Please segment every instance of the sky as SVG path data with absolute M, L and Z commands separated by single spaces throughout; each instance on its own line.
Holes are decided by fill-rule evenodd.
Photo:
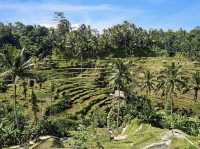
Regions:
M 25 24 L 36 24 L 43 25 L 48 27 L 55 26 L 56 22 L 53 20 L 54 16 L 54 12 L 61 11 L 65 13 L 65 17 L 75 26 L 84 23 L 90 25 L 94 28 L 101 30 L 109 27 L 116 24 L 121 23 L 126 20 L 139 26 L 147 29 L 156 28 L 162 28 L 166 30 L 171 29 L 175 30 L 181 28 L 189 30 L 197 26 L 200 26 L 200 0 L 0 0 L 0 22 L 6 23 L 19 21 Z

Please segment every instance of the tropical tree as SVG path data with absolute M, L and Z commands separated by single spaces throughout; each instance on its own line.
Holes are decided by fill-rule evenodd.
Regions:
M 127 87 L 128 85 L 131 81 L 130 72 L 129 74 L 128 66 L 124 64 L 122 60 L 118 59 L 114 62 L 114 67 L 112 68 L 113 72 L 111 73 L 111 77 L 109 78 L 110 82 L 109 83 L 111 88 L 119 93 L 117 94 L 119 95 L 115 95 L 116 98 L 118 103 L 117 121 L 117 127 L 119 127 L 119 121 L 120 105 L 120 100 L 122 95 L 121 94 L 122 90 L 123 91 L 125 96 L 127 93 Z
M 7 69 L 4 73 L 1 74 L 1 76 L 11 76 L 12 78 L 14 90 L 14 107 L 15 123 L 17 126 L 18 127 L 17 117 L 16 110 L 16 106 L 17 92 L 16 94 L 17 88 L 17 83 L 18 79 L 22 78 L 23 79 L 29 77 L 33 77 L 33 74 L 31 70 L 33 65 L 31 63 L 31 59 L 26 57 L 25 53 L 25 49 L 23 49 L 20 51 L 15 48 L 10 48 L 6 50 L 6 53 L 1 53 L 0 55 L 3 60 L 3 62 L 5 65 Z
M 173 97 L 177 95 L 177 91 L 178 92 L 182 91 L 183 87 L 185 87 L 186 86 L 184 78 L 182 74 L 181 67 L 181 65 L 177 65 L 173 62 L 170 64 L 172 65 L 166 66 L 165 70 L 161 72 L 162 73 L 158 76 L 158 80 L 159 82 L 157 86 L 158 91 L 161 91 L 162 93 L 162 95 L 164 95 L 166 99 L 166 103 L 167 102 L 169 101 L 168 99 L 170 99 L 170 108 L 171 114 L 173 114 L 174 99 L 175 98 Z
M 155 89 L 156 84 L 156 80 L 152 73 L 148 70 L 144 72 L 144 79 L 143 84 L 141 89 L 143 90 L 144 88 L 146 91 L 146 96 L 148 96 L 152 93 L 150 92 Z
M 200 71 L 197 71 L 193 73 L 192 76 L 191 82 L 188 88 L 187 87 L 185 92 L 190 91 L 188 90 L 193 90 L 194 92 L 194 98 L 193 96 L 194 101 L 197 101 L 198 99 L 198 95 L 200 88 Z

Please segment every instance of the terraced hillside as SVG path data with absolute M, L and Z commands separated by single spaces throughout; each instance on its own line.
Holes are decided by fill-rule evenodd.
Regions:
M 62 105 L 64 101 L 68 100 L 68 106 L 64 107 L 63 109 L 59 111 L 55 111 L 50 114 L 52 114 L 56 116 L 61 116 L 64 114 L 68 114 L 76 116 L 81 114 L 82 115 L 86 115 L 94 111 L 95 109 L 100 107 L 105 109 L 109 108 L 109 103 L 111 103 L 112 99 L 109 94 L 112 92 L 107 88 L 103 87 L 101 87 L 95 83 L 99 76 L 98 70 L 94 68 L 95 69 L 91 68 L 83 69 L 81 74 L 79 69 L 71 68 L 67 68 L 68 72 L 70 69 L 77 72 L 73 73 L 77 75 L 70 77 L 68 76 L 70 75 L 65 73 L 66 70 L 63 69 L 63 72 L 59 71 L 57 76 L 55 70 L 52 70 L 51 81 L 47 82 L 45 86 L 47 87 L 49 82 L 53 82 L 56 89 L 53 93 L 55 99 L 53 99 L 52 105 L 48 105 L 54 108 L 60 104 Z M 51 111 L 50 107 L 48 111 Z M 61 76 L 66 75 L 66 77 Z
M 100 109 L 108 112 L 115 100 L 111 95 L 112 91 L 107 85 L 107 79 L 112 71 L 110 66 L 112 65 L 111 60 L 99 60 L 97 61 L 85 62 L 84 67 L 80 67 L 80 65 L 74 64 L 73 65 L 66 62 L 57 62 L 55 67 L 46 66 L 43 64 L 39 67 L 38 72 L 42 74 L 48 78 L 42 85 L 41 89 L 38 83 L 35 84 L 34 89 L 38 99 L 39 110 L 37 113 L 40 118 L 45 115 L 52 119 L 65 119 L 69 117 L 76 120 L 83 116 L 90 116 L 90 114 Z M 162 142 L 163 141 L 162 136 L 169 133 L 169 130 L 162 129 L 153 127 L 147 124 L 140 124 L 136 122 L 133 122 L 124 130 L 120 137 L 125 137 L 125 139 L 118 141 L 110 140 L 110 135 L 107 129 L 103 128 L 97 128 L 97 139 L 106 149 L 117 148 L 129 148 L 134 146 L 136 149 L 148 147 L 150 145 Z M 140 84 L 143 80 L 144 70 L 149 70 L 156 75 L 165 67 L 163 66 L 170 64 L 172 60 L 184 66 L 182 71 L 190 76 L 196 70 L 200 70 L 200 66 L 182 58 L 150 58 L 146 59 L 142 58 L 130 58 L 128 59 L 124 59 L 124 63 L 129 64 L 129 69 L 134 79 L 139 83 L 134 86 L 129 88 L 133 90 L 139 95 L 145 95 L 145 92 L 140 89 Z M 191 91 L 185 94 L 178 94 L 175 99 L 175 108 L 178 110 L 182 110 L 191 111 L 192 115 L 200 116 L 200 101 L 194 102 L 193 99 L 193 92 Z M 21 79 L 17 85 L 17 105 L 21 105 L 26 108 L 25 114 L 32 116 L 31 93 L 32 88 L 28 88 L 26 101 L 23 92 L 23 82 Z M 189 148 L 195 148 L 198 144 L 197 137 L 186 136 L 191 140 L 193 144 L 189 143 L 183 139 L 170 137 L 169 149 L 170 148 L 186 146 Z M 0 100 L 1 104 L 12 104 L 12 100 L 7 100 L 13 98 L 13 86 L 10 85 L 6 93 L 0 93 Z M 150 98 L 154 107 L 162 108 L 164 101 L 158 94 L 151 94 L 149 98 Z M 89 146 L 91 142 L 87 142 Z M 70 142 L 65 145 L 68 146 Z
M 51 67 L 42 63 L 38 72 L 43 73 L 48 79 L 43 85 L 41 89 L 39 87 L 37 83 L 35 86 L 35 91 L 38 97 L 39 109 L 38 115 L 49 114 L 58 116 L 59 115 L 67 114 L 75 115 L 80 114 L 85 115 L 91 112 L 100 107 L 104 110 L 108 110 L 113 100 L 110 95 L 112 92 L 108 87 L 104 86 L 101 77 L 109 76 L 109 64 L 113 60 L 111 59 L 107 60 L 100 60 L 96 61 L 92 60 L 88 62 L 84 62 L 81 68 L 80 64 L 63 61 L 54 62 L 55 67 Z M 125 63 L 129 64 L 129 68 L 134 78 L 136 78 L 138 83 L 141 83 L 143 80 L 143 71 L 148 70 L 153 71 L 155 75 L 167 65 L 174 61 L 179 64 L 184 66 L 183 68 L 183 72 L 189 75 L 196 70 L 200 70 L 200 66 L 191 62 L 186 59 L 182 58 L 130 58 L 128 59 L 124 59 Z M 178 95 L 175 100 L 175 107 L 185 110 L 191 110 L 195 115 L 200 113 L 200 106 L 199 102 L 193 102 L 193 92 L 191 91 L 186 94 Z M 22 81 L 19 81 L 17 89 L 18 103 L 19 104 L 27 108 L 27 113 L 31 115 L 31 107 L 30 103 L 31 89 L 28 90 L 28 96 L 25 102 L 23 92 Z M 13 88 L 14 87 L 10 86 L 7 92 L 0 95 L 0 101 L 4 103 L 9 103 L 8 98 L 13 96 Z M 154 105 L 158 106 L 163 103 L 163 99 L 157 94 L 153 94 L 149 97 L 152 99 Z M 50 112 L 51 108 L 49 107 L 55 107 L 61 105 L 67 101 L 67 105 L 62 107 L 59 111 Z M 141 91 L 139 87 L 132 88 L 137 91 L 139 94 L 144 95 L 145 93 Z M 53 83 L 55 89 L 52 93 L 51 88 Z M 98 84 L 96 83 L 98 78 Z
M 102 87 L 95 83 L 97 78 L 101 77 L 100 73 L 104 72 L 104 77 L 109 75 L 110 70 L 109 64 L 113 60 L 100 60 L 96 62 L 92 61 L 89 68 L 84 68 L 70 67 L 65 70 L 64 67 L 58 71 L 57 69 L 50 70 L 51 80 L 54 82 L 57 89 L 53 94 L 60 97 L 53 102 L 55 105 L 63 100 L 65 95 L 67 95 L 70 101 L 71 106 L 65 109 L 61 112 L 57 113 L 59 116 L 65 113 L 69 113 L 73 115 L 81 114 L 85 115 L 91 112 L 100 107 L 104 110 L 108 110 L 112 103 L 112 99 L 109 95 L 112 91 L 106 87 Z M 165 66 L 170 64 L 173 61 L 183 66 L 182 70 L 184 74 L 186 74 L 191 78 L 191 73 L 197 70 L 200 70 L 200 66 L 199 65 L 189 61 L 184 58 L 142 58 L 136 59 L 138 58 L 130 58 L 123 61 L 128 64 L 129 64 L 129 68 L 131 73 L 136 78 L 138 83 L 142 83 L 143 79 L 143 75 L 144 71 L 149 70 L 156 75 L 158 75 L 160 71 L 164 69 Z M 195 115 L 200 114 L 200 106 L 199 102 L 193 102 L 193 92 L 191 91 L 185 94 L 178 94 L 175 100 L 175 107 L 179 110 L 191 112 Z M 164 104 L 164 100 L 157 94 L 152 94 L 150 97 L 154 105 L 157 106 Z M 145 93 L 140 90 L 140 87 L 137 86 L 133 89 L 143 96 Z M 50 80 L 46 84 L 48 88 Z M 60 62 L 58 65 L 63 66 Z M 103 80 L 99 79 L 100 83 Z

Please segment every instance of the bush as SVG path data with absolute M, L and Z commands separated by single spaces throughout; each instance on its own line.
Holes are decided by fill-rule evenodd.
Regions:
M 158 114 L 161 119 L 158 121 L 159 125 L 163 128 L 174 129 L 179 129 L 190 135 L 198 136 L 196 135 L 200 134 L 200 120 L 197 118 L 191 118 L 191 117 L 189 118 L 185 116 L 182 116 L 177 114 L 169 115 L 164 112 L 162 112 L 158 113 Z
M 126 110 L 126 114 L 128 118 L 128 119 L 132 119 L 137 118 L 142 120 L 146 122 L 147 122 L 151 121 L 152 117 L 153 116 L 155 112 L 151 105 L 151 101 L 147 98 L 144 96 L 140 96 L 136 97 L 132 97 L 128 102 Z
M 6 108 L 4 107 L 8 113 L 3 113 L 1 110 L 0 125 L 0 148 L 3 147 L 5 147 L 9 145 L 13 145 L 20 144 L 26 141 L 26 136 L 24 134 L 25 127 L 27 124 L 27 119 L 23 113 L 23 110 L 21 108 L 17 107 L 17 112 L 18 125 L 18 129 L 16 126 L 14 117 L 13 112 L 13 110 L 10 110 L 10 107 Z
M 90 119 L 90 124 L 92 122 L 95 126 L 96 127 L 102 128 L 107 126 L 107 113 L 105 111 L 101 110 L 97 110 L 92 113 L 89 113 L 91 114 L 87 117 Z
M 73 118 L 70 116 L 54 119 L 47 119 L 46 117 L 39 121 L 36 126 L 33 126 L 33 125 L 30 119 L 25 115 L 23 110 L 21 107 L 17 107 L 17 111 L 18 127 L 16 127 L 13 111 L 12 107 L 7 105 L 7 106 L 2 104 L 1 106 L 0 104 L 0 148 L 26 143 L 28 141 L 32 139 L 38 138 L 39 136 L 46 135 L 51 135 L 59 137 L 63 137 L 68 136 L 68 132 L 71 130 L 75 130 L 77 128 L 78 124 L 79 123 L 74 120 L 69 118 Z
M 69 98 L 66 98 L 53 105 L 47 108 L 46 112 L 45 113 L 46 116 L 49 116 L 51 114 L 52 115 L 62 112 L 68 108 L 72 107 L 71 106 L 71 103 Z
M 38 136 L 45 135 L 50 135 L 58 137 L 65 137 L 69 135 L 68 132 L 71 130 L 75 130 L 78 124 L 75 120 L 69 119 L 67 117 L 63 117 L 61 118 L 53 119 L 49 119 L 45 118 L 41 120 L 40 121 L 34 129 L 34 130 L 31 137 L 33 138 L 37 138 Z

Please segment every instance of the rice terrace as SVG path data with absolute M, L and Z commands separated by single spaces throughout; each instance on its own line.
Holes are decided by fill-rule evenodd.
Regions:
M 185 0 L 171 2 L 164 0 L 145 0 L 137 1 L 133 0 L 115 1 L 105 1 L 101 0 L 87 1 L 76 0 L 67 2 L 62 0 L 54 1 L 40 0 L 36 1 L 30 0 L 10 0 L 0 3 L 0 137 L 0 149 L 127 149 L 200 149 L 200 26 L 200 22 L 193 13 L 200 6 L 200 2 L 193 0 L 189 2 Z M 183 8 L 188 14 L 183 14 Z

